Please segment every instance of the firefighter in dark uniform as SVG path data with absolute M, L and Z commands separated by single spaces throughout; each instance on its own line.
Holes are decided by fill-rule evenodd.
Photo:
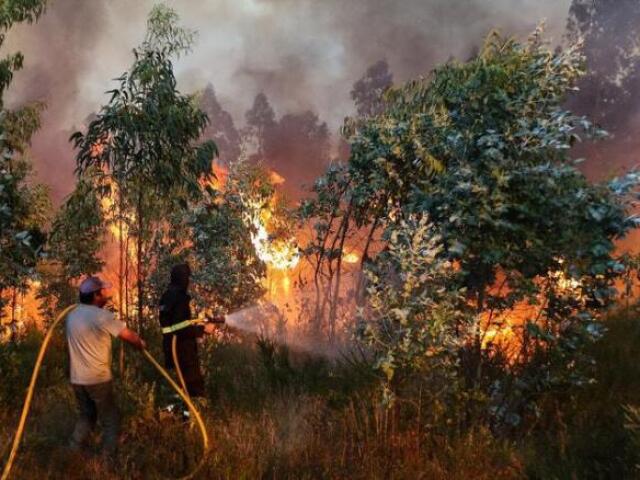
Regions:
M 188 292 L 191 270 L 187 263 L 177 265 L 172 268 L 170 284 L 160 300 L 160 323 L 163 330 L 163 346 L 166 368 L 175 369 L 172 352 L 172 342 L 174 335 L 177 340 L 177 358 L 184 378 L 188 393 L 192 397 L 204 397 L 204 381 L 199 362 L 197 339 L 201 338 L 205 332 L 205 327 L 201 325 L 189 324 L 189 320 L 193 319 L 190 304 L 191 298 Z

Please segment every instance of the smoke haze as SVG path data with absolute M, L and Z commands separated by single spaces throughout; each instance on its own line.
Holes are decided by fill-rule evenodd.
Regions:
M 175 63 L 181 91 L 188 92 L 202 89 L 209 83 L 213 84 L 220 104 L 232 114 L 238 126 L 258 91 L 266 93 L 278 116 L 311 110 L 335 132 L 344 116 L 354 113 L 349 93 L 353 84 L 370 65 L 381 59 L 387 60 L 397 82 L 428 73 L 435 65 L 453 57 L 466 59 L 488 31 L 495 27 L 508 34 L 524 35 L 546 18 L 548 35 L 555 41 L 561 40 L 566 26 L 570 0 L 325 0 L 227 0 L 209 1 L 178 0 L 167 2 L 181 17 L 182 24 L 200 32 L 193 53 Z M 73 188 L 73 153 L 67 141 L 69 133 L 108 100 L 104 92 L 114 86 L 110 80 L 122 73 L 131 64 L 131 49 L 140 43 L 144 35 L 146 15 L 155 2 L 143 1 L 51 0 L 48 10 L 38 24 L 18 27 L 9 33 L 6 51 L 20 49 L 25 55 L 25 69 L 18 73 L 9 92 L 8 105 L 43 99 L 48 105 L 42 129 L 34 138 L 33 157 L 40 179 L 52 186 L 54 199 L 58 201 Z

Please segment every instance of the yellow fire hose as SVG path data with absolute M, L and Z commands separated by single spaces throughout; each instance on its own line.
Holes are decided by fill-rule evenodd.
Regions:
M 35 386 L 44 356 L 56 327 L 76 305 L 72 305 L 59 314 L 47 332 L 40 348 L 30 381 L 17 430 L 14 439 L 9 457 L 4 467 L 1 480 L 7 480 L 16 457 L 17 453 L 23 434 L 26 421 L 30 408 Z M 203 466 L 209 448 L 209 437 L 204 423 L 200 414 L 186 392 L 186 387 L 184 390 L 173 380 L 169 374 L 153 357 L 146 349 L 142 352 L 147 359 L 169 383 L 186 404 L 189 410 L 193 415 L 201 433 L 203 445 L 203 452 L 200 460 L 192 472 L 180 478 L 180 480 L 187 480 L 193 477 Z M 174 356 L 174 361 L 181 383 L 185 385 L 175 352 L 175 337 L 173 346 Z
M 176 369 L 177 375 L 183 390 L 188 397 L 188 390 L 180 366 L 177 354 L 177 337 L 175 334 L 172 339 L 172 352 L 173 362 Z

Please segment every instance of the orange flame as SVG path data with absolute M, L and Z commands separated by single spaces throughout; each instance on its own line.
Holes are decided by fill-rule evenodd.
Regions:
M 272 238 L 267 229 L 268 223 L 273 214 L 273 205 L 264 208 L 259 201 L 249 200 L 245 203 L 249 211 L 248 218 L 254 229 L 251 235 L 252 241 L 257 253 L 258 257 L 270 267 L 277 270 L 289 270 L 296 267 L 300 259 L 300 254 L 295 238 L 279 239 Z M 269 203 L 273 204 L 274 199 Z
M 360 256 L 357 253 L 353 252 L 345 252 L 343 256 L 343 261 L 350 264 L 354 264 L 358 262 L 360 260 Z

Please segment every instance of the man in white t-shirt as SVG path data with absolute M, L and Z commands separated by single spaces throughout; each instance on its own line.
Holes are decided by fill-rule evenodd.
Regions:
M 135 332 L 127 328 L 125 324 L 117 319 L 113 313 L 103 308 L 110 299 L 109 290 L 112 286 L 95 275 L 84 279 L 79 288 L 80 304 L 66 316 L 66 335 L 69 349 L 70 367 L 70 381 L 76 397 L 80 415 L 71 438 L 71 448 L 80 450 L 99 417 L 103 428 L 103 448 L 106 455 L 114 456 L 117 447 L 119 431 L 119 413 L 114 397 L 111 367 L 112 351 L 112 337 L 118 337 L 139 349 L 145 348 L 145 343 Z

